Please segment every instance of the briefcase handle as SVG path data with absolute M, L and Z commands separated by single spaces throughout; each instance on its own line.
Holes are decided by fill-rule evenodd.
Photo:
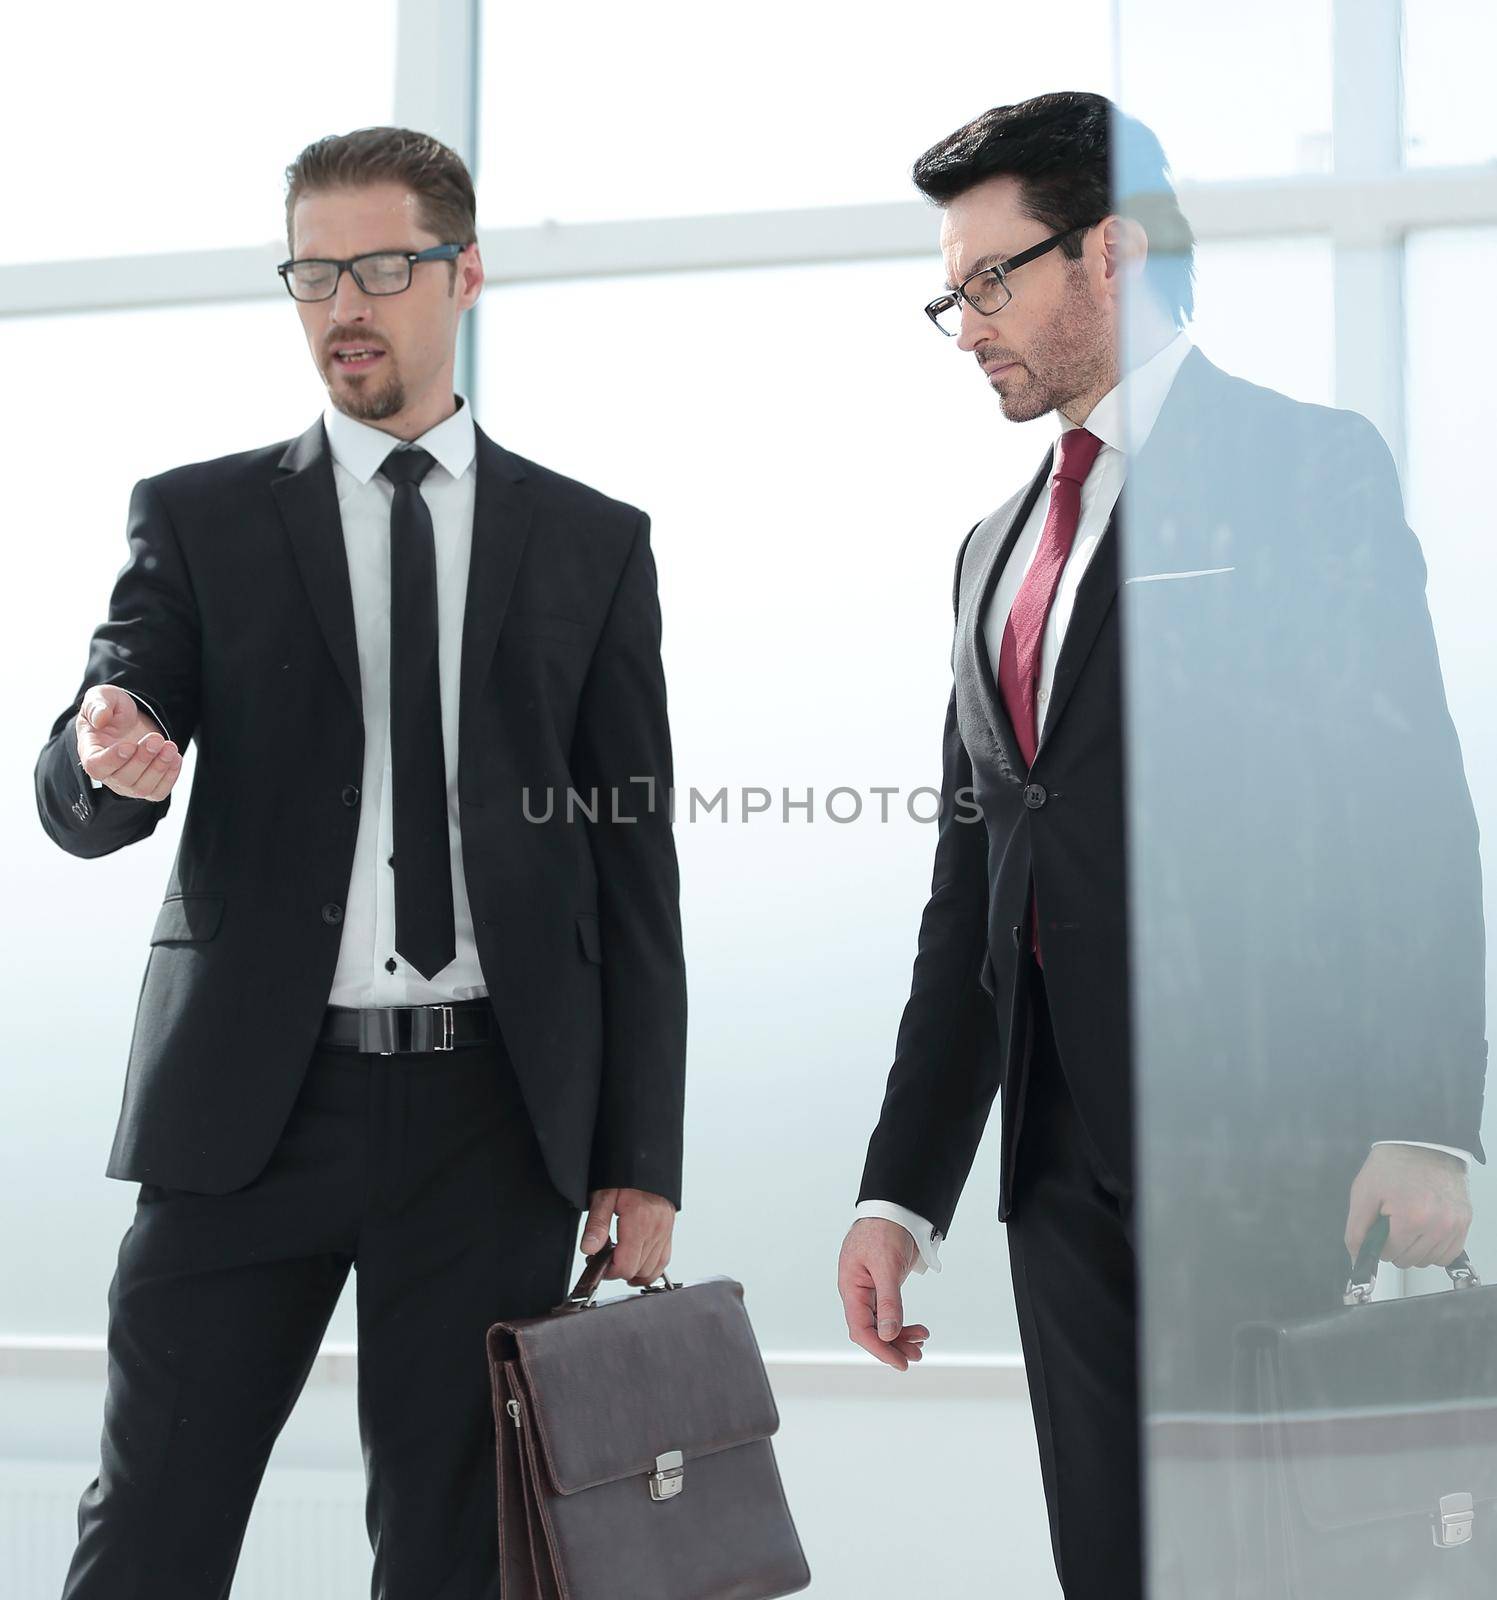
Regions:
M 614 1240 L 608 1239 L 598 1251 L 588 1257 L 575 1285 L 563 1304 L 563 1308 L 592 1307 L 615 1249 Z M 657 1287 L 653 1284 L 644 1289 L 642 1293 L 657 1293 L 681 1287 L 664 1273 L 660 1273 Z
M 1381 1251 L 1389 1235 L 1391 1221 L 1386 1214 L 1380 1214 L 1368 1230 L 1343 1295 L 1343 1303 L 1347 1305 L 1362 1304 L 1372 1300 Z M 1480 1281 L 1466 1252 L 1462 1252 L 1445 1268 L 1455 1290 L 1480 1286 Z

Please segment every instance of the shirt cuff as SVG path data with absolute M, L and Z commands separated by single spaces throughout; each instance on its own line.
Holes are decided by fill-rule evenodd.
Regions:
M 1417 1147 L 1438 1150 L 1460 1158 L 1466 1163 L 1468 1170 L 1474 1158 L 1472 1152 L 1456 1147 L 1424 1141 L 1405 1141 L 1383 1140 L 1374 1142 L 1374 1148 L 1380 1144 L 1402 1144 Z
M 940 1273 L 939 1248 L 944 1236 L 919 1214 L 894 1203 L 878 1200 L 863 1200 L 855 1208 L 857 1217 L 872 1217 L 897 1223 L 908 1231 L 916 1242 L 918 1254 L 911 1271 L 923 1274 L 927 1269 Z

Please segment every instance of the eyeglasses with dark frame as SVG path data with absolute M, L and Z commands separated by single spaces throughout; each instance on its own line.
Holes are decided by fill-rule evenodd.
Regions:
M 1002 310 L 1013 297 L 1006 280 L 1014 270 L 1046 253 L 1072 234 L 1083 232 L 1097 224 L 1089 223 L 1074 226 L 1052 236 L 996 265 L 980 268 L 970 274 L 954 289 L 944 293 L 924 306 L 925 313 L 944 336 L 955 337 L 960 331 L 962 302 L 966 302 L 981 316 L 991 316 Z
M 410 286 L 415 263 L 455 259 L 466 246 L 449 242 L 418 251 L 387 251 L 369 252 L 351 259 L 307 258 L 287 260 L 276 267 L 293 299 L 303 302 L 314 302 L 333 298 L 344 270 L 348 271 L 363 292 L 370 295 L 387 295 L 401 293 Z

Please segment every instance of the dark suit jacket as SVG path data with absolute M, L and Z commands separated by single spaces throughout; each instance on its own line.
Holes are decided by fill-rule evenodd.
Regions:
M 995 1094 L 1002 1093 L 1001 1217 L 1010 1215 L 1023 1083 L 1022 963 L 1028 956 L 1030 888 L 1036 886 L 1046 984 L 1065 1075 L 1109 1183 L 1133 1190 L 1136 1092 L 1149 1098 L 1140 1124 L 1261 1165 L 1344 1154 L 1375 1139 L 1426 1140 L 1482 1152 L 1479 1131 L 1485 1067 L 1484 935 L 1476 825 L 1423 594 L 1424 558 L 1404 520 L 1395 468 L 1380 435 L 1360 414 L 1300 403 L 1228 375 L 1192 348 L 1130 470 L 1123 497 L 1078 587 L 1034 764 L 1026 771 L 983 639 L 982 616 L 1018 534 L 1049 478 L 1050 454 L 1028 486 L 969 533 L 956 562 L 952 693 L 944 733 L 942 818 L 908 1003 L 859 1194 L 905 1205 L 947 1231 Z
M 321 419 L 296 440 L 173 470 L 137 484 L 129 512 L 129 551 L 72 706 L 59 716 L 35 770 L 42 826 L 69 853 L 93 858 L 149 836 L 170 806 L 92 789 L 79 765 L 72 722 L 88 686 L 117 683 L 152 706 L 179 747 L 198 741 L 191 800 L 145 969 L 109 1176 L 222 1193 L 249 1183 L 267 1162 L 302 1081 L 332 985 L 356 836 L 364 738 L 352 600 L 330 452 Z M 655 574 L 644 513 L 508 452 L 478 430 L 472 551 L 461 655 L 459 798 L 464 868 L 483 975 L 554 1183 L 578 1207 L 593 1186 L 633 1186 L 679 1200 L 686 1005 L 676 866 L 667 797 L 672 775 Z M 602 796 L 596 825 L 566 806 L 567 788 Z

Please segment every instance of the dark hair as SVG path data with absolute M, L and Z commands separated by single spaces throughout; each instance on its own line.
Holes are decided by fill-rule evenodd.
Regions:
M 307 146 L 286 169 L 286 221 L 288 248 L 294 254 L 292 219 L 296 202 L 303 194 L 390 181 L 401 183 L 416 195 L 418 227 L 442 241 L 469 245 L 476 240 L 476 200 L 471 174 L 458 154 L 430 135 L 407 129 L 381 126 L 358 129 L 347 134 L 326 136 Z M 449 282 L 456 280 L 456 261 L 449 263 Z
M 979 183 L 994 176 L 1011 175 L 1022 180 L 1022 212 L 1055 232 L 1068 228 L 1081 229 L 1115 213 L 1141 223 L 1150 241 L 1144 276 L 1181 327 L 1193 312 L 1193 233 L 1178 204 L 1163 149 L 1153 131 L 1100 94 L 1070 91 L 1052 93 L 988 110 L 930 148 L 915 162 L 911 176 L 922 194 L 943 206 Z M 1058 247 L 1068 259 L 1079 259 L 1083 249 L 1078 233 L 1071 233 Z

